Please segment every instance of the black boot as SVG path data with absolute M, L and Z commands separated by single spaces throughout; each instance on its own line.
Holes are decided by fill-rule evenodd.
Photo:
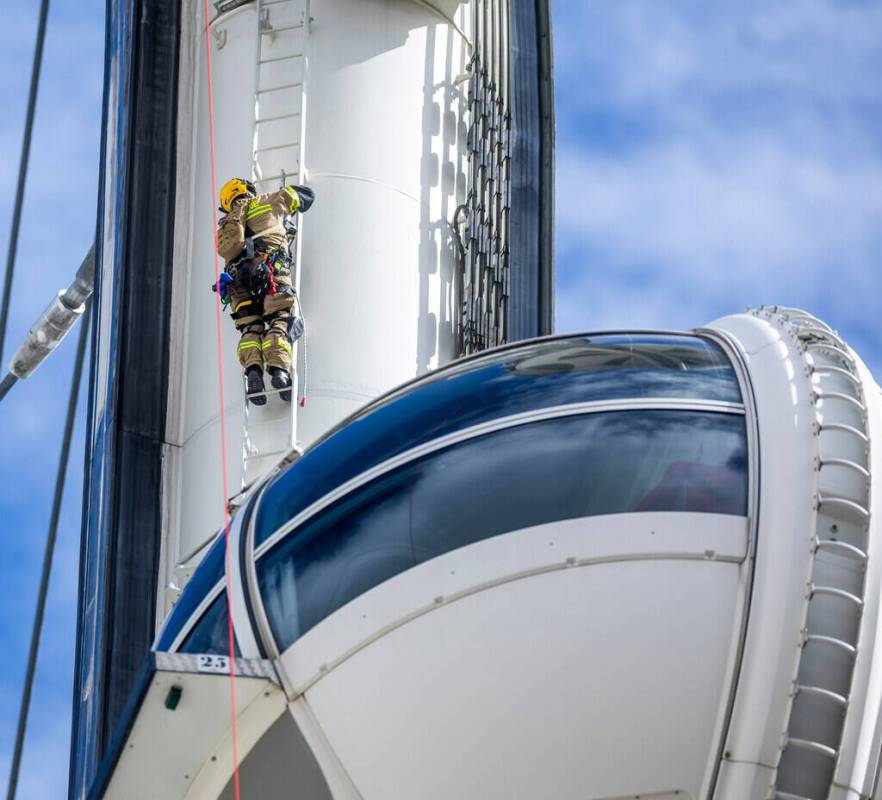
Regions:
M 274 389 L 289 389 L 286 391 L 281 391 L 280 396 L 283 401 L 291 402 L 291 393 L 290 388 L 292 384 L 291 378 L 289 372 L 279 367 L 269 367 L 268 371 L 271 377 L 271 383 Z
M 265 387 L 263 377 L 263 371 L 260 366 L 252 365 L 245 371 L 246 394 L 251 403 L 258 406 L 266 405 L 267 399 L 264 393 Z

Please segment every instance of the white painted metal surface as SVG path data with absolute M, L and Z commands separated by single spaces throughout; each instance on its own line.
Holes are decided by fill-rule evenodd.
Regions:
M 469 58 L 469 3 L 454 1 L 370 0 L 262 1 L 259 13 L 256 0 L 226 13 L 211 25 L 218 181 L 258 169 L 266 180 L 259 189 L 273 188 L 282 169 L 316 189 L 317 202 L 301 223 L 298 282 L 307 328 L 305 349 L 299 348 L 297 376 L 307 404 L 297 412 L 296 439 L 308 443 L 370 398 L 452 357 L 454 249 L 450 220 L 465 196 L 466 102 L 462 81 Z M 208 289 L 214 277 L 213 236 L 216 200 L 211 197 L 201 1 L 184 1 L 178 136 L 177 218 L 175 235 L 170 394 L 164 478 L 163 585 L 186 576 L 186 567 L 177 570 L 223 523 L 214 297 Z M 231 493 L 254 474 L 243 475 L 241 457 L 244 427 L 240 370 L 235 357 L 236 335 L 231 321 L 223 319 L 224 380 Z M 269 453 L 266 437 L 256 443 L 261 419 L 290 412 L 274 397 L 266 410 L 249 409 L 248 431 L 259 454 Z M 275 33 L 257 34 L 265 12 Z M 258 472 L 264 471 L 276 458 L 257 459 Z M 161 620 L 169 607 L 164 599 L 156 613 Z M 267 427 L 293 429 L 286 420 Z
M 219 795 L 232 769 L 229 705 L 229 676 L 167 671 L 155 673 L 147 691 L 138 717 L 123 746 L 118 763 L 104 797 L 108 800 L 155 800 L 159 798 L 213 798 Z M 252 747 L 285 709 L 285 695 L 266 678 L 241 678 L 237 679 L 239 717 L 238 739 L 240 758 L 245 758 Z M 166 707 L 166 700 L 173 686 L 181 690 L 178 706 L 173 710 Z
M 872 513 L 879 488 L 871 479 L 878 464 L 879 389 L 866 369 L 832 330 L 803 311 L 773 308 L 721 320 L 710 326 L 735 340 L 751 376 L 761 434 L 761 492 L 756 577 L 741 675 L 717 789 L 716 798 L 840 798 L 869 796 L 876 778 L 880 741 L 879 709 L 880 673 L 878 642 L 879 565 L 874 560 L 880 529 Z
M 305 697 L 327 739 L 363 797 L 506 797 L 605 798 L 679 790 L 684 797 L 702 797 L 706 765 L 717 749 L 719 712 L 739 625 L 748 540 L 746 519 L 721 515 L 645 513 L 572 520 L 508 534 L 438 557 L 366 593 L 308 632 L 280 660 L 295 691 Z

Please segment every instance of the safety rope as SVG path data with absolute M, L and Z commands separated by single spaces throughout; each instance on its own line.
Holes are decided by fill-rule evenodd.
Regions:
M 221 298 L 219 291 L 216 295 L 216 326 L 220 411 L 221 457 L 225 546 L 225 564 L 227 607 L 227 622 L 229 646 L 229 665 L 231 708 L 231 723 L 234 789 L 235 800 L 240 800 L 236 689 L 235 672 L 235 644 L 232 607 L 232 588 L 230 542 L 230 526 L 227 445 L 225 409 L 223 361 L 222 310 Z M 211 179 L 211 201 L 210 208 L 214 209 L 217 195 L 215 135 L 214 128 L 213 82 L 211 47 L 209 0 L 204 0 L 204 41 L 206 57 Z M 216 283 L 220 278 L 219 248 L 217 222 L 213 211 L 212 220 L 215 248 L 214 278 Z

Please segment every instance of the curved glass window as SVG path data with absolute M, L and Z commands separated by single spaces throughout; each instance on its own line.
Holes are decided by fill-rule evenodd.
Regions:
M 226 591 L 222 591 L 219 595 L 211 604 L 187 636 L 177 652 L 199 654 L 229 655 L 229 640 L 228 605 Z M 237 642 L 234 650 L 235 656 L 240 656 Z
M 282 650 L 339 607 L 373 587 L 419 563 L 492 536 L 554 521 L 604 514 L 641 511 L 687 511 L 747 515 L 747 449 L 744 415 L 685 411 L 651 410 L 600 413 L 553 419 L 505 429 L 459 443 L 390 472 L 357 489 L 296 529 L 257 561 L 260 591 L 273 632 Z
M 724 351 L 713 341 L 690 335 L 634 334 L 608 334 L 537 341 L 445 368 L 369 406 L 313 448 L 268 485 L 257 512 L 255 543 L 259 544 L 303 509 L 366 469 L 424 442 L 492 419 L 553 406 L 595 401 L 643 398 L 679 398 L 740 403 L 742 399 L 736 375 Z
M 221 534 L 211 546 L 183 590 L 160 633 L 154 649 L 161 651 L 168 651 L 190 618 L 205 598 L 223 577 L 225 561 L 225 538 Z

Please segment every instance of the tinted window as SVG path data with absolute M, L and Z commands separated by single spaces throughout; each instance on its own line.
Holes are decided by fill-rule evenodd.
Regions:
M 219 596 L 215 599 L 188 635 L 178 651 L 183 653 L 229 655 L 228 612 L 228 607 L 226 591 L 222 591 Z M 240 655 L 237 643 L 234 651 L 236 656 Z
M 167 621 L 162 630 L 155 646 L 155 650 L 168 651 L 182 629 L 209 592 L 214 588 L 224 575 L 225 551 L 225 538 L 221 534 L 210 547 L 207 553 L 191 577 L 172 610 Z
M 547 407 L 600 400 L 646 398 L 682 398 L 742 402 L 736 376 L 723 350 L 711 341 L 686 335 L 617 334 L 538 341 L 441 370 L 398 393 L 369 406 L 269 484 L 257 512 L 255 544 L 259 543 L 302 510 L 338 486 L 384 460 L 434 438 L 499 417 Z
M 337 608 L 385 580 L 425 560 L 495 535 L 553 521 L 603 514 L 640 511 L 691 511 L 746 515 L 747 491 L 745 423 L 742 415 L 659 410 L 615 412 L 556 419 L 511 428 L 466 441 L 387 474 L 348 495 L 293 532 L 258 562 L 259 584 L 273 631 L 283 649 Z

